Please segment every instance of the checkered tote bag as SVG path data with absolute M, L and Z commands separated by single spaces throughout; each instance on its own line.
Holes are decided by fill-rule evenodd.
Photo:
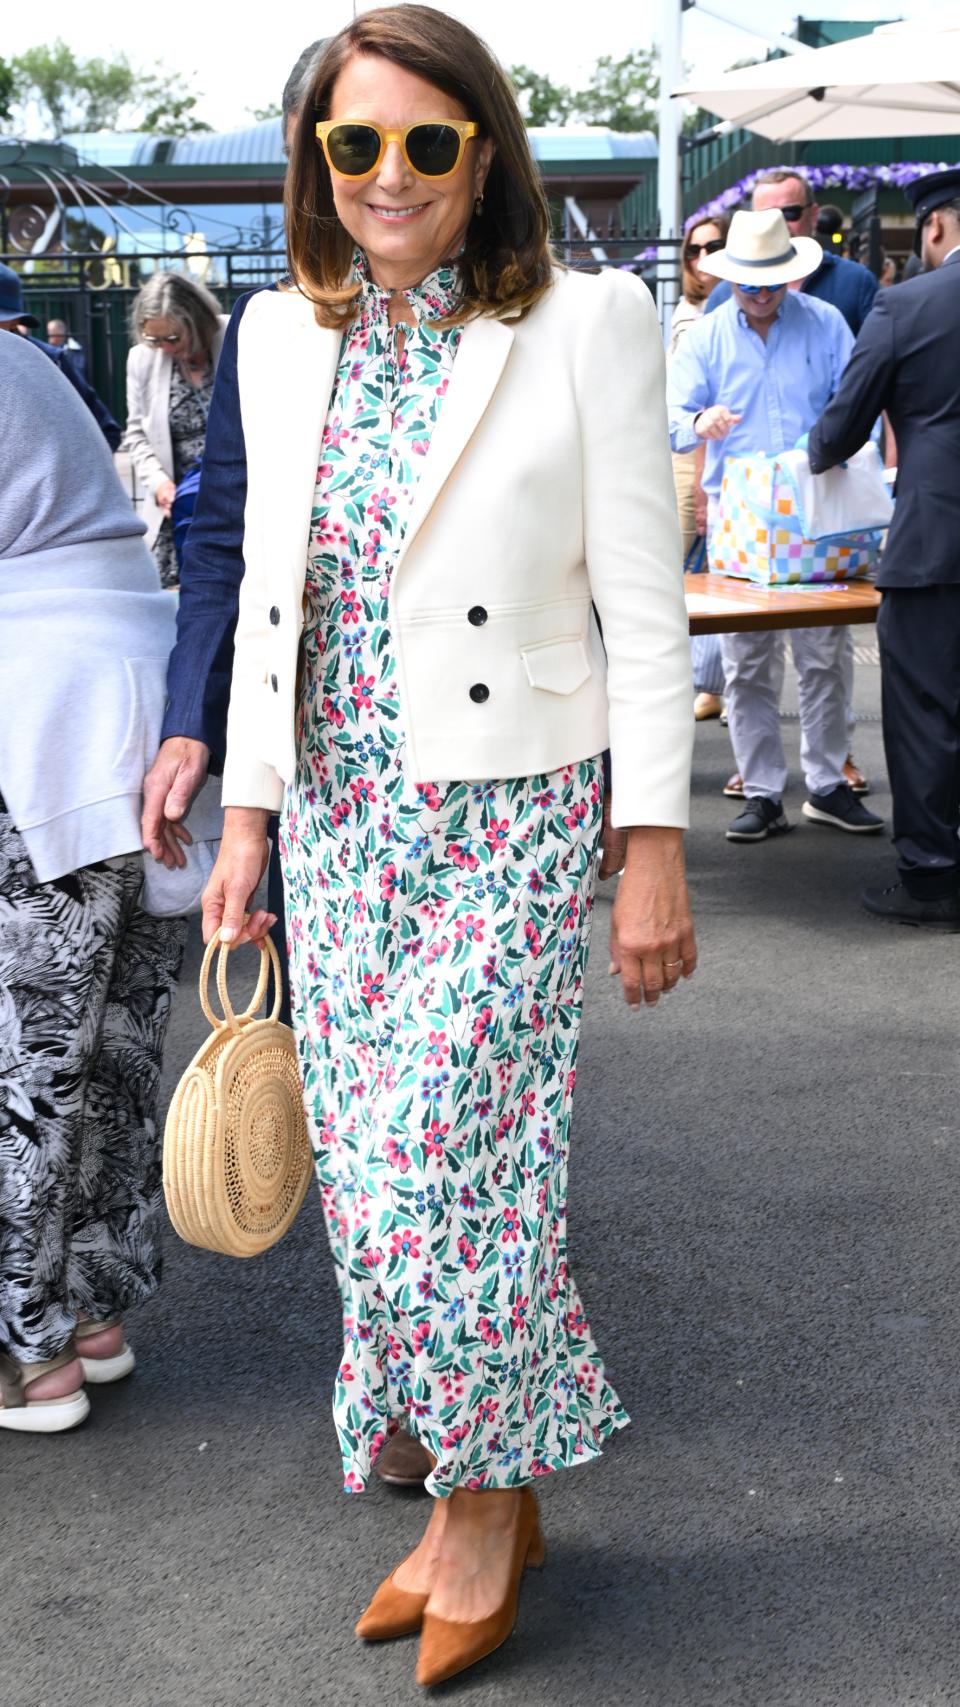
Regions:
M 779 455 L 754 454 L 727 458 L 721 492 L 719 516 L 711 538 L 710 569 L 768 586 L 793 582 L 839 582 L 865 575 L 877 565 L 883 530 L 867 529 L 815 540 L 805 537 L 798 487 L 791 459 L 802 453 L 786 452 Z

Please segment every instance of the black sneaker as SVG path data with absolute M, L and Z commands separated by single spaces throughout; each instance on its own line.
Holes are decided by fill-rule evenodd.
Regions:
M 744 809 L 731 823 L 726 832 L 726 839 L 741 842 L 756 842 L 773 835 L 788 831 L 791 827 L 783 811 L 781 802 L 764 797 L 755 797 L 747 800 Z
M 960 895 L 920 900 L 910 894 L 900 881 L 885 888 L 871 888 L 864 891 L 861 898 L 863 906 L 870 914 L 907 925 L 920 926 L 951 932 L 960 932 Z
M 813 822 L 826 824 L 851 833 L 877 833 L 883 829 L 883 819 L 867 809 L 856 796 L 848 784 L 839 785 L 827 794 L 813 795 L 802 806 L 802 816 Z

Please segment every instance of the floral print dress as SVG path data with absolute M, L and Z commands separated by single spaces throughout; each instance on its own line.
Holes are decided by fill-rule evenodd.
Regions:
M 286 793 L 280 829 L 295 1030 L 323 1204 L 343 1297 L 345 1345 L 333 1402 L 348 1491 L 360 1491 L 390 1431 L 407 1425 L 437 1459 L 428 1492 L 509 1487 L 598 1455 L 602 1440 L 628 1420 L 606 1378 L 566 1260 L 567 1149 L 602 800 L 599 757 L 545 775 L 497 781 L 422 780 L 408 774 L 390 631 L 390 582 L 415 488 L 449 381 L 462 331 L 442 324 L 457 297 L 456 273 L 443 268 L 407 294 L 418 324 L 391 329 L 387 295 L 368 279 L 358 256 L 362 298 L 344 343 L 322 442 L 307 569 L 297 777 Z

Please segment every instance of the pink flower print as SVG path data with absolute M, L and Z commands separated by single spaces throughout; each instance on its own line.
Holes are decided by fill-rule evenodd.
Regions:
M 502 1218 L 503 1228 L 501 1235 L 501 1241 L 505 1243 L 517 1242 L 520 1225 L 520 1210 L 514 1206 L 509 1206 L 504 1209 Z
M 531 1472 L 534 1477 L 541 1477 L 550 1473 L 550 1466 L 546 1463 L 542 1457 L 535 1457 L 531 1464 Z
M 429 1350 L 431 1341 L 431 1332 L 429 1324 L 425 1322 L 419 1322 L 414 1328 L 412 1336 L 412 1346 L 415 1355 L 425 1349 Z
M 529 875 L 527 887 L 531 893 L 537 895 L 543 892 L 544 882 L 540 872 L 535 870 Z
M 375 1269 L 384 1259 L 384 1253 L 382 1249 L 378 1247 L 372 1249 L 368 1249 L 363 1252 L 360 1258 L 361 1264 L 368 1269 Z
M 449 1123 L 441 1124 L 435 1117 L 431 1121 L 424 1138 L 424 1145 L 427 1156 L 433 1156 L 441 1161 L 444 1153 L 444 1140 L 449 1132 Z
M 574 1068 L 568 1072 L 566 1082 L 566 1090 L 568 1095 L 572 1095 L 574 1091 L 576 1082 L 576 1069 Z
M 384 549 L 384 544 L 379 528 L 373 528 L 368 540 L 364 547 L 364 556 L 370 568 L 375 569 Z
M 384 901 L 391 901 L 397 893 L 397 869 L 394 863 L 390 862 L 383 869 L 380 876 L 380 884 L 381 894 Z
M 419 1259 L 421 1252 L 422 1235 L 414 1234 L 409 1231 L 393 1233 L 391 1244 L 391 1255 L 396 1256 L 401 1255 L 415 1259 Z
M 462 1371 L 456 1370 L 442 1372 L 439 1377 L 439 1382 L 444 1394 L 444 1403 L 450 1403 L 463 1396 L 464 1388 L 464 1376 Z
M 535 1113 L 536 1105 L 536 1097 L 535 1093 L 531 1088 L 522 1093 L 520 1100 L 520 1111 L 522 1115 L 528 1117 Z
M 315 1023 L 318 1033 L 322 1037 L 329 1037 L 331 1033 L 331 1010 L 329 1004 L 324 998 L 317 1002 L 315 1013 Z
M 599 804 L 601 793 L 600 783 L 596 779 L 592 782 L 590 792 L 592 805 Z
M 450 1428 L 449 1432 L 441 1438 L 441 1446 L 446 1449 L 456 1450 L 470 1435 L 470 1425 L 465 1423 Z
M 290 932 L 290 936 L 294 942 L 299 942 L 303 940 L 303 922 L 299 915 L 295 915 L 291 923 Z
M 482 975 L 486 983 L 491 984 L 496 980 L 497 974 L 497 962 L 494 954 L 491 954 L 483 964 L 482 969 Z
M 499 1407 L 499 1401 L 489 1397 L 482 1400 L 477 1409 L 476 1416 L 477 1423 L 491 1424 L 497 1422 L 497 1414 Z
M 539 1003 L 532 1003 L 530 1017 L 531 1025 L 534 1032 L 537 1036 L 543 1031 L 545 1023 L 542 1010 Z
M 372 779 L 364 779 L 351 782 L 350 787 L 354 801 L 358 803 L 364 802 L 374 804 L 377 798 Z
M 334 827 L 338 828 L 349 818 L 351 810 L 351 803 L 345 799 L 339 801 L 334 805 L 331 816 Z
M 420 782 L 415 785 L 416 789 L 416 805 L 418 809 L 425 808 L 431 811 L 438 811 L 441 806 L 441 798 L 435 784 L 431 782 Z
M 575 1378 L 577 1386 L 588 1394 L 593 1394 L 596 1390 L 596 1374 L 590 1362 L 583 1362 L 576 1372 Z
M 468 914 L 465 919 L 458 920 L 455 927 L 455 935 L 458 941 L 466 941 L 479 943 L 483 941 L 484 923 L 482 918 L 473 914 Z
M 399 1140 L 390 1134 L 384 1142 L 383 1149 L 389 1163 L 401 1173 L 409 1171 L 411 1164 L 411 1160 L 408 1150 L 409 1140 L 405 1138 Z
M 360 616 L 360 606 L 359 595 L 354 591 L 343 590 L 340 596 L 342 621 L 346 624 L 358 623 Z
M 580 801 L 574 805 L 571 812 L 564 816 L 564 823 L 573 830 L 579 829 L 585 823 L 588 813 L 588 808 L 585 801 Z
M 375 1005 L 385 1003 L 385 997 L 383 992 L 384 976 L 381 972 L 375 976 L 369 972 L 364 974 L 360 994 L 362 1000 L 370 1010 Z
M 533 958 L 538 958 L 541 951 L 541 938 L 540 931 L 532 921 L 528 920 L 525 925 L 524 933 L 529 952 Z
M 326 1145 L 332 1144 L 336 1138 L 336 1115 L 331 1111 L 325 1115 L 322 1126 L 320 1130 L 320 1142 Z
M 375 676 L 364 677 L 361 673 L 357 679 L 351 690 L 351 698 L 357 710 L 372 708 L 372 695 L 375 685 Z
M 358 1493 L 363 1491 L 363 1482 L 357 1473 L 351 1470 L 345 1474 L 344 1481 L 344 1490 L 349 1493 Z
M 569 902 L 566 908 L 561 928 L 565 930 L 574 928 L 578 918 L 580 910 L 578 900 L 574 896 Z
M 434 1063 L 438 1066 L 443 1066 L 445 1057 L 450 1051 L 450 1045 L 445 1031 L 430 1030 L 428 1038 L 429 1047 L 425 1055 L 426 1063 Z
M 508 845 L 508 834 L 510 827 L 510 822 L 507 818 L 499 822 L 494 818 L 486 829 L 486 839 L 493 852 L 505 851 Z
M 372 495 L 370 502 L 367 507 L 366 514 L 372 518 L 374 522 L 378 524 L 382 522 L 390 509 L 395 505 L 395 499 L 389 492 L 388 488 L 384 487 L 380 493 Z
M 477 857 L 472 850 L 472 843 L 468 840 L 462 843 L 448 842 L 445 849 L 445 855 L 461 870 L 465 869 L 471 872 L 477 871 L 479 862 Z
M 347 1361 L 341 1363 L 338 1373 L 338 1379 L 345 1383 L 352 1382 L 355 1378 L 353 1373 L 351 1364 Z
M 557 798 L 555 790 L 549 788 L 540 791 L 532 796 L 532 803 L 545 811 L 555 804 Z
M 496 1141 L 501 1144 L 509 1134 L 513 1127 L 515 1122 L 515 1117 L 514 1112 L 510 1111 L 502 1114 L 499 1119 L 496 1131 Z
M 411 442 L 411 448 L 414 454 L 422 456 L 426 455 L 429 448 L 429 439 L 416 439 Z
M 444 396 L 448 387 L 449 381 L 449 376 L 446 376 L 436 388 L 436 396 Z
M 464 1184 L 460 1189 L 459 1200 L 461 1207 L 471 1213 L 476 1207 L 476 1196 L 472 1190 L 468 1185 Z
M 566 1324 L 569 1331 L 580 1337 L 584 1336 L 588 1330 L 588 1323 L 581 1307 L 574 1311 L 568 1311 L 566 1317 Z
M 402 1343 L 398 1337 L 388 1330 L 386 1335 L 388 1359 L 398 1360 L 402 1357 L 404 1349 Z M 400 1239 L 400 1235 L 393 1235 L 395 1244 Z M 399 1254 L 396 1251 L 392 1254 Z
M 327 447 L 339 448 L 340 444 L 350 438 L 350 434 L 343 426 L 338 415 L 324 427 L 322 444 Z
M 472 1041 L 476 1048 L 489 1039 L 492 1040 L 494 1034 L 495 1026 L 492 1007 L 483 1007 L 479 1016 L 474 1019 Z
M 466 1235 L 461 1235 L 458 1241 L 458 1248 L 461 1264 L 470 1272 L 474 1272 L 478 1266 L 476 1248 Z
M 479 1316 L 477 1324 L 478 1331 L 482 1340 L 494 1350 L 502 1344 L 503 1336 L 498 1324 L 494 1319 L 484 1316 Z
M 322 702 L 322 709 L 325 717 L 338 729 L 343 728 L 345 721 L 345 715 L 333 699 L 327 695 Z
M 417 1290 L 425 1300 L 430 1301 L 434 1296 L 433 1276 L 431 1270 L 426 1270 L 417 1283 Z
M 387 1439 L 386 1433 L 381 1429 L 372 1438 L 370 1444 L 370 1456 L 371 1464 L 374 1464 Z
M 438 942 L 431 943 L 424 956 L 424 962 L 426 966 L 431 966 L 446 953 L 449 952 L 450 944 L 449 938 L 445 936 Z

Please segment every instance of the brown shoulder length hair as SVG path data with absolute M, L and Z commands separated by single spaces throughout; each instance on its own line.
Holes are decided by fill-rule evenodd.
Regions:
M 318 324 L 341 329 L 352 320 L 358 288 L 349 280 L 354 243 L 336 215 L 329 168 L 315 132 L 315 123 L 328 117 L 334 82 L 355 54 L 377 55 L 415 74 L 456 100 L 496 148 L 484 189 L 483 214 L 471 216 L 460 261 L 462 294 L 457 312 L 444 322 L 462 322 L 480 315 L 525 314 L 544 295 L 551 283 L 550 221 L 546 199 L 514 92 L 505 72 L 480 38 L 459 21 L 427 5 L 401 4 L 365 12 L 331 39 L 306 86 L 287 171 L 285 198 L 287 253 L 295 286 L 315 303 Z

